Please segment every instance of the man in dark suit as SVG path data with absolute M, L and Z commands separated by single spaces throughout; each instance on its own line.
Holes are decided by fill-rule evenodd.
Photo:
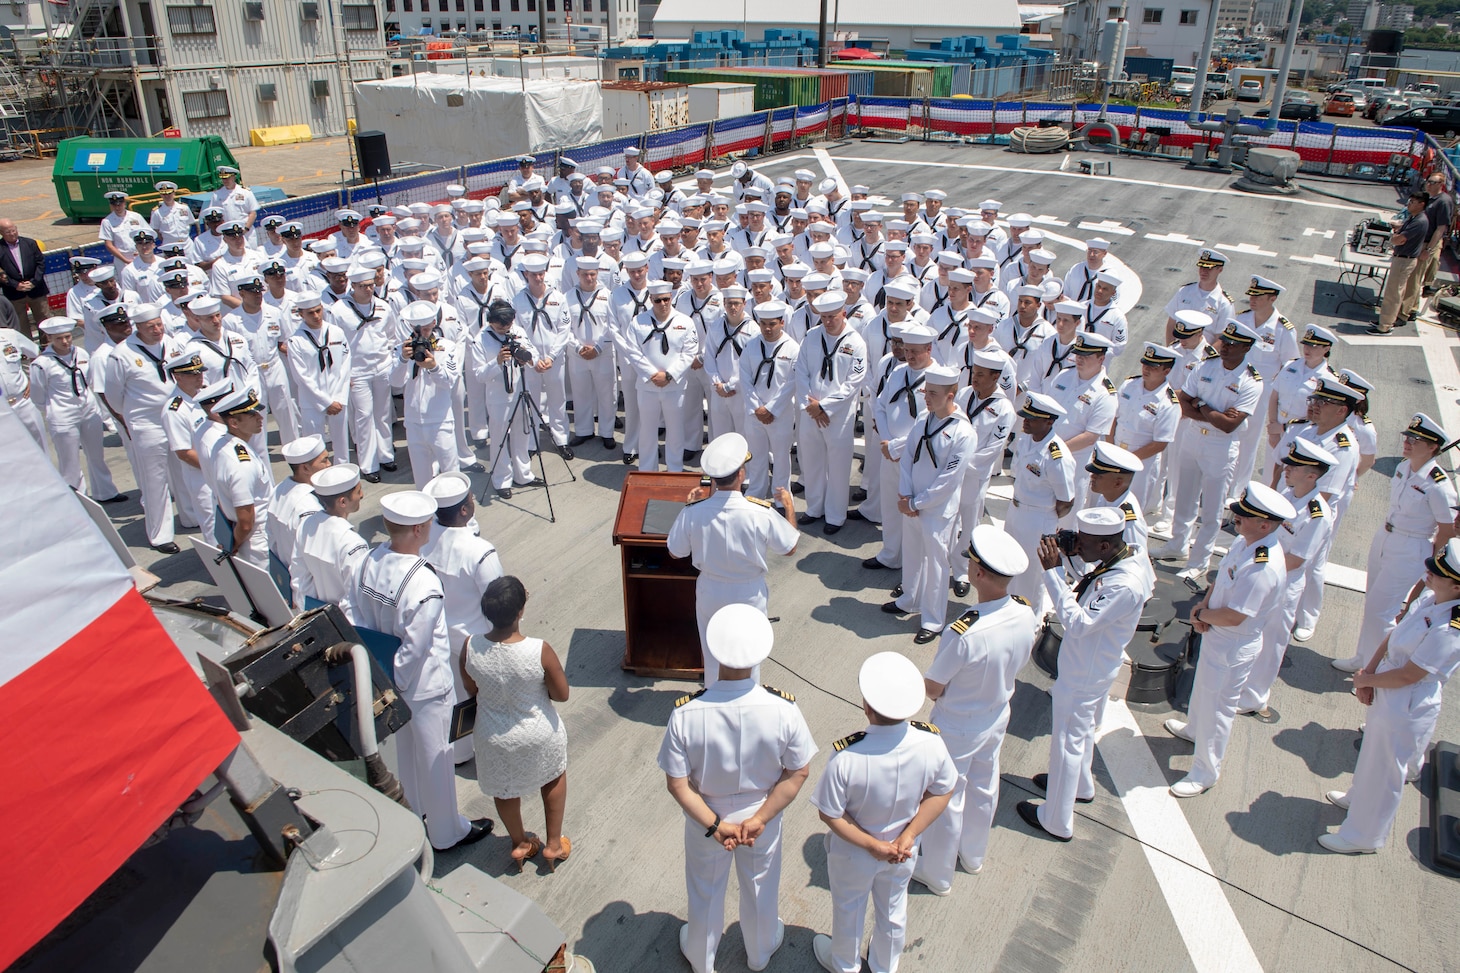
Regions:
M 39 324 L 48 316 L 48 290 L 44 275 L 44 259 L 41 249 L 34 239 L 21 237 L 15 223 L 8 219 L 0 219 L 0 291 L 14 308 L 18 330 L 34 339 L 38 333 Z

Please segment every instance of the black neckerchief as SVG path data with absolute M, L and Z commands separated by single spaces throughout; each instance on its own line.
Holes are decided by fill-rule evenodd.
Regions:
M 1034 329 L 1039 322 L 1038 320 L 1027 329 L 1022 340 L 1019 336 L 1019 324 L 1017 318 L 1011 318 L 1014 341 L 1014 347 L 1011 352 L 1011 358 L 1014 351 L 1020 352 L 1021 357 L 1027 357 L 1028 351 L 1028 343 L 1032 338 Z
M 860 269 L 867 270 L 874 268 L 873 262 L 875 258 L 885 245 L 885 240 L 875 245 L 870 253 L 867 252 L 865 243 L 859 243 L 859 249 L 862 254 L 860 261 Z
M 935 280 L 932 285 L 934 301 L 933 306 L 928 310 L 929 315 L 936 312 L 947 300 L 949 295 L 947 292 L 940 295 L 937 282 Z
M 737 359 L 742 355 L 745 344 L 734 340 L 744 332 L 747 320 L 743 318 L 732 333 L 728 327 L 724 327 L 725 334 L 718 346 L 715 353 L 717 359 L 727 345 L 731 346 Z M 722 324 L 728 326 L 728 316 Z
M 159 380 L 166 384 L 167 380 L 163 358 L 153 355 L 139 339 L 135 346 L 146 357 L 150 360 L 156 369 Z
M 317 354 L 319 366 L 321 373 L 333 366 L 333 355 L 330 349 L 327 331 L 322 327 L 321 331 L 324 336 L 325 340 L 323 345 L 316 343 L 311 327 L 306 326 L 299 329 L 299 333 L 303 334 L 315 350 Z
M 894 357 L 889 356 L 887 363 L 884 367 L 883 373 L 879 379 L 876 391 L 876 396 L 880 397 L 893 371 L 901 363 Z
M 960 328 L 966 324 L 967 318 L 966 312 L 956 312 L 950 306 L 950 323 L 938 334 L 938 341 L 946 340 L 950 334 L 955 334 Z
M 912 392 L 925 383 L 925 376 L 921 375 L 914 381 L 909 381 L 907 376 L 911 374 L 911 368 L 904 378 L 904 386 L 893 394 L 890 401 L 894 404 L 906 394 L 906 405 L 910 418 L 916 418 L 918 414 L 917 398 Z
M 1047 369 L 1044 377 L 1048 378 L 1052 374 L 1056 371 L 1061 370 L 1061 365 L 1070 355 L 1073 351 L 1074 346 L 1076 342 L 1073 339 L 1069 344 L 1063 354 L 1057 354 L 1059 342 L 1058 336 L 1049 339 L 1052 346 L 1050 366 Z
M 929 428 L 936 415 L 930 413 L 924 424 L 924 428 L 914 454 L 914 464 L 918 461 L 925 445 L 935 469 L 939 469 L 939 462 L 934 449 L 933 440 L 946 427 L 956 421 L 958 417 L 956 413 L 947 417 L 935 428 Z
M 89 388 L 89 382 L 79 364 L 71 364 L 62 359 L 48 347 L 42 354 L 48 355 L 69 372 L 74 396 L 80 397 L 83 390 Z M 77 356 L 74 348 L 71 356 L 74 362 Z
M 1090 583 L 1100 576 L 1112 569 L 1118 562 L 1130 556 L 1132 552 L 1127 544 L 1118 552 L 1094 570 L 1089 572 L 1079 579 L 1074 589 L 1074 595 L 1077 601 L 1089 587 Z
M 363 314 L 352 297 L 339 302 L 353 312 L 357 318 L 359 323 L 357 330 L 363 329 L 365 325 L 378 318 L 378 308 L 372 301 L 370 305 L 370 315 Z
M 769 355 L 763 354 L 766 343 L 762 337 L 761 341 L 762 353 L 762 360 L 758 365 L 751 384 L 753 386 L 759 383 L 762 371 L 770 367 L 766 374 L 765 386 L 768 390 L 771 386 L 771 382 L 774 375 L 774 364 L 778 351 L 785 343 L 784 339 L 776 344 L 770 351 Z
M 834 380 L 835 372 L 834 363 L 836 354 L 847 335 L 847 331 L 837 337 L 833 345 L 828 349 L 826 342 L 828 336 L 824 330 L 820 340 L 823 356 L 819 371 L 819 377 L 826 382 Z
M 661 354 L 667 355 L 669 351 L 669 340 L 667 334 L 668 321 L 661 323 L 650 314 L 651 332 L 642 339 L 641 344 L 646 344 L 657 335 L 660 341 Z

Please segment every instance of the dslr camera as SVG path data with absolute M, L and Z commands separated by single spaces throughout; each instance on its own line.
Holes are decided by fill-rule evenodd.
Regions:
M 487 320 L 490 325 L 509 327 L 516 319 L 516 311 L 510 303 L 504 300 L 498 299 L 492 302 L 488 310 Z M 516 336 L 509 334 L 503 345 L 510 353 L 514 361 L 520 365 L 531 365 L 534 360 L 532 352 L 521 344 Z
M 1078 535 L 1076 531 L 1068 529 L 1059 529 L 1055 533 L 1043 535 L 1045 538 L 1052 539 L 1058 548 L 1065 556 L 1073 558 L 1077 555 Z
M 433 342 L 431 337 L 422 337 L 414 334 L 411 339 L 411 360 L 417 363 L 424 362 L 426 358 L 433 353 Z

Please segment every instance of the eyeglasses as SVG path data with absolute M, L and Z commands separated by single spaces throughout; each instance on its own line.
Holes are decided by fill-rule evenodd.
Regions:
M 657 297 L 652 299 L 652 303 L 657 304 L 667 304 L 672 303 L 672 298 L 668 297 Z

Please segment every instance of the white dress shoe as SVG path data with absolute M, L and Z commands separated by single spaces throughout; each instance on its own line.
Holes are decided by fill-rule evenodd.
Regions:
M 982 863 L 975 867 L 970 867 L 966 861 L 960 857 L 957 860 L 957 867 L 966 873 L 976 875 L 981 873 L 983 867 Z
M 1178 577 L 1191 581 L 1203 581 L 1208 573 L 1208 567 L 1204 565 L 1199 566 L 1189 566 L 1178 573 Z
M 1184 560 L 1187 556 L 1187 548 L 1168 541 L 1149 550 L 1148 555 L 1151 559 L 1162 560 Z
M 679 945 L 681 953 L 693 968 L 693 963 L 690 959 L 687 949 L 688 935 L 688 924 L 686 923 L 680 927 L 679 934 Z
M 1332 804 L 1343 809 L 1348 810 L 1350 806 L 1350 799 L 1347 792 L 1335 790 L 1325 792 L 1325 798 Z
M 1190 733 L 1188 723 L 1173 718 L 1164 721 L 1163 726 L 1169 734 L 1184 741 L 1194 743 L 1194 738 Z
M 1292 640 L 1300 643 L 1307 642 L 1314 635 L 1314 628 L 1310 627 L 1304 628 L 1295 628 L 1291 633 Z
M 1347 658 L 1331 661 L 1331 666 L 1336 669 L 1345 672 L 1353 673 L 1357 672 L 1364 667 L 1366 661 L 1356 656 Z
M 939 896 L 948 896 L 951 892 L 951 883 L 946 885 L 941 885 L 933 882 L 925 876 L 915 869 L 912 876 L 912 880 L 922 885 L 926 888 L 933 894 Z
M 822 967 L 832 973 L 838 973 L 833 965 L 831 936 L 823 934 L 816 934 L 813 939 L 813 951 L 817 960 Z
M 774 943 L 765 963 L 757 965 L 747 961 L 748 968 L 755 973 L 765 970 L 770 960 L 783 944 L 785 936 L 785 929 L 783 921 L 778 919 L 777 924 L 777 931 Z
M 1318 836 L 1317 842 L 1327 850 L 1337 853 L 1349 855 L 1374 854 L 1377 850 L 1376 848 L 1360 846 L 1341 838 L 1335 833 L 1326 833 Z
M 1209 785 L 1201 785 L 1187 778 L 1183 778 L 1170 786 L 1170 793 L 1174 796 L 1180 798 L 1188 798 L 1200 795 L 1209 789 Z

